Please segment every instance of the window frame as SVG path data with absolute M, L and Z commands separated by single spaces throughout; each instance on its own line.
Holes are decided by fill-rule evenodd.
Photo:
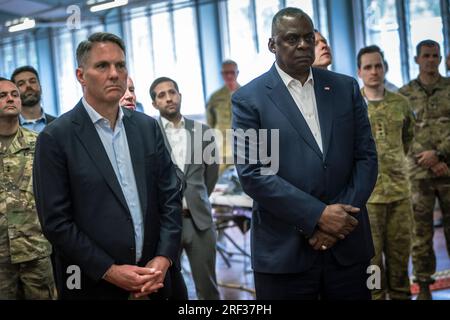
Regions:
M 412 80 L 412 78 L 417 76 L 411 74 L 410 61 L 415 57 L 410 55 L 409 48 L 411 39 L 410 20 L 407 4 L 407 0 L 395 0 L 396 4 L 398 29 L 400 42 L 400 50 L 401 70 L 403 82 L 405 84 Z M 370 45 L 373 43 L 368 43 L 366 36 L 366 25 L 364 22 L 364 0 L 353 0 L 353 4 L 355 21 L 359 21 L 362 27 L 359 32 L 355 27 L 357 43 L 357 47 Z M 450 37 L 449 33 L 450 29 L 449 13 L 450 0 L 439 0 L 440 2 L 441 18 L 443 26 L 444 52 L 445 55 L 450 53 Z

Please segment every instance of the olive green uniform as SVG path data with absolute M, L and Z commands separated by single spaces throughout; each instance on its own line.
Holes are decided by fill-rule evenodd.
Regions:
M 433 215 L 435 200 L 437 196 L 442 211 L 445 236 L 448 250 L 450 255 L 450 176 L 437 177 L 430 169 L 425 169 L 418 165 L 415 156 L 423 151 L 432 150 L 439 152 L 441 161 L 446 163 L 450 168 L 450 79 L 441 77 L 436 84 L 429 86 L 422 85 L 418 79 L 412 81 L 400 89 L 400 93 L 408 98 L 416 116 L 416 124 L 415 135 L 408 159 L 411 174 L 413 210 L 414 208 L 412 253 L 415 281 L 423 283 L 431 283 L 435 280 L 431 277 L 436 272 L 436 260 L 433 245 Z
M 24 128 L 19 127 L 18 131 L 7 144 L 4 136 L 0 142 L 0 299 L 55 299 L 55 288 L 52 267 L 50 260 L 51 246 L 42 233 L 36 210 L 32 186 L 32 166 L 37 134 Z
M 210 127 L 219 130 L 223 136 L 223 141 L 216 141 L 221 151 L 221 157 L 222 161 L 219 170 L 219 177 L 225 170 L 225 169 L 233 163 L 232 148 L 232 142 L 226 134 L 226 130 L 230 130 L 231 128 L 232 107 L 231 100 L 232 92 L 225 86 L 212 94 L 207 105 L 207 122 Z
M 410 299 L 410 285 L 408 273 L 408 265 L 411 242 L 411 221 L 412 213 L 411 194 L 406 155 L 413 139 L 415 119 L 407 99 L 400 95 L 386 90 L 382 101 L 368 101 L 368 112 L 373 136 L 377 145 L 379 171 L 376 186 L 367 204 L 375 250 L 375 255 L 371 263 L 380 267 L 382 289 L 372 290 L 372 299 L 386 299 L 388 295 L 390 299 Z

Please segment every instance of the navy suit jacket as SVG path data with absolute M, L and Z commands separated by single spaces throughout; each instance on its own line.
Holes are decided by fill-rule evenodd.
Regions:
M 132 219 L 124 195 L 100 138 L 81 101 L 73 109 L 50 123 L 38 136 L 35 157 L 33 177 L 37 209 L 44 233 L 53 246 L 55 252 L 56 278 L 61 299 L 79 298 L 86 299 L 125 299 L 129 296 L 126 291 L 114 286 L 101 278 L 112 264 L 135 264 L 135 240 Z M 160 255 L 170 258 L 175 264 L 176 269 L 181 237 L 181 201 L 180 182 L 176 175 L 174 166 L 167 151 L 157 121 L 146 115 L 123 108 L 123 121 L 127 136 L 131 158 L 144 220 L 144 245 L 140 265 L 144 265 L 155 256 Z M 81 290 L 70 290 L 66 285 L 67 278 L 72 275 L 66 271 L 71 264 L 81 267 Z
M 339 203 L 348 204 L 361 208 L 361 212 L 355 216 L 360 222 L 353 232 L 331 249 L 340 265 L 349 265 L 359 262 L 368 262 L 374 253 L 368 217 L 365 205 L 374 187 L 377 176 L 377 154 L 367 114 L 367 108 L 361 96 L 358 84 L 352 77 L 313 68 L 314 88 L 323 142 L 323 154 L 320 150 L 305 120 L 273 64 L 269 71 L 238 90 L 232 97 L 234 129 L 257 129 L 279 130 L 279 171 L 273 175 L 260 175 L 262 162 L 235 165 L 245 193 L 254 199 L 251 240 L 252 264 L 255 271 L 265 273 L 298 273 L 310 268 L 318 254 L 308 242 L 326 205 Z M 268 138 L 268 151 L 274 150 L 270 138 Z M 237 163 L 238 146 L 235 138 L 235 159 Z

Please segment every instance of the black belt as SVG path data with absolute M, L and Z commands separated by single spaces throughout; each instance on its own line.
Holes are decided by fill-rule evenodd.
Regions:
M 182 216 L 187 218 L 191 217 L 191 213 L 189 209 L 183 209 L 182 212 Z

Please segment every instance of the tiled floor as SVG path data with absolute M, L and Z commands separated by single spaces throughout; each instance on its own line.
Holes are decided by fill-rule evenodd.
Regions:
M 226 246 L 225 250 L 233 253 L 233 256 L 224 255 L 231 261 L 231 267 L 228 267 L 223 257 L 218 254 L 216 267 L 218 280 L 222 297 L 222 299 L 229 300 L 252 300 L 255 296 L 250 292 L 254 289 L 253 278 L 250 266 L 250 258 L 242 256 L 237 248 L 228 240 L 226 240 Z M 444 235 L 442 228 L 435 228 L 434 244 L 437 260 L 437 271 L 450 270 L 450 259 L 447 253 Z M 238 227 L 226 229 L 227 234 L 238 244 L 240 248 L 245 248 L 247 252 L 250 252 L 250 236 L 249 232 L 243 234 Z M 194 285 L 192 279 L 189 274 L 189 265 L 185 256 L 183 262 L 185 279 L 188 287 L 189 299 L 196 299 L 196 295 Z M 450 289 L 433 291 L 433 299 L 438 300 L 450 300 Z M 410 264 L 410 273 L 413 267 Z

